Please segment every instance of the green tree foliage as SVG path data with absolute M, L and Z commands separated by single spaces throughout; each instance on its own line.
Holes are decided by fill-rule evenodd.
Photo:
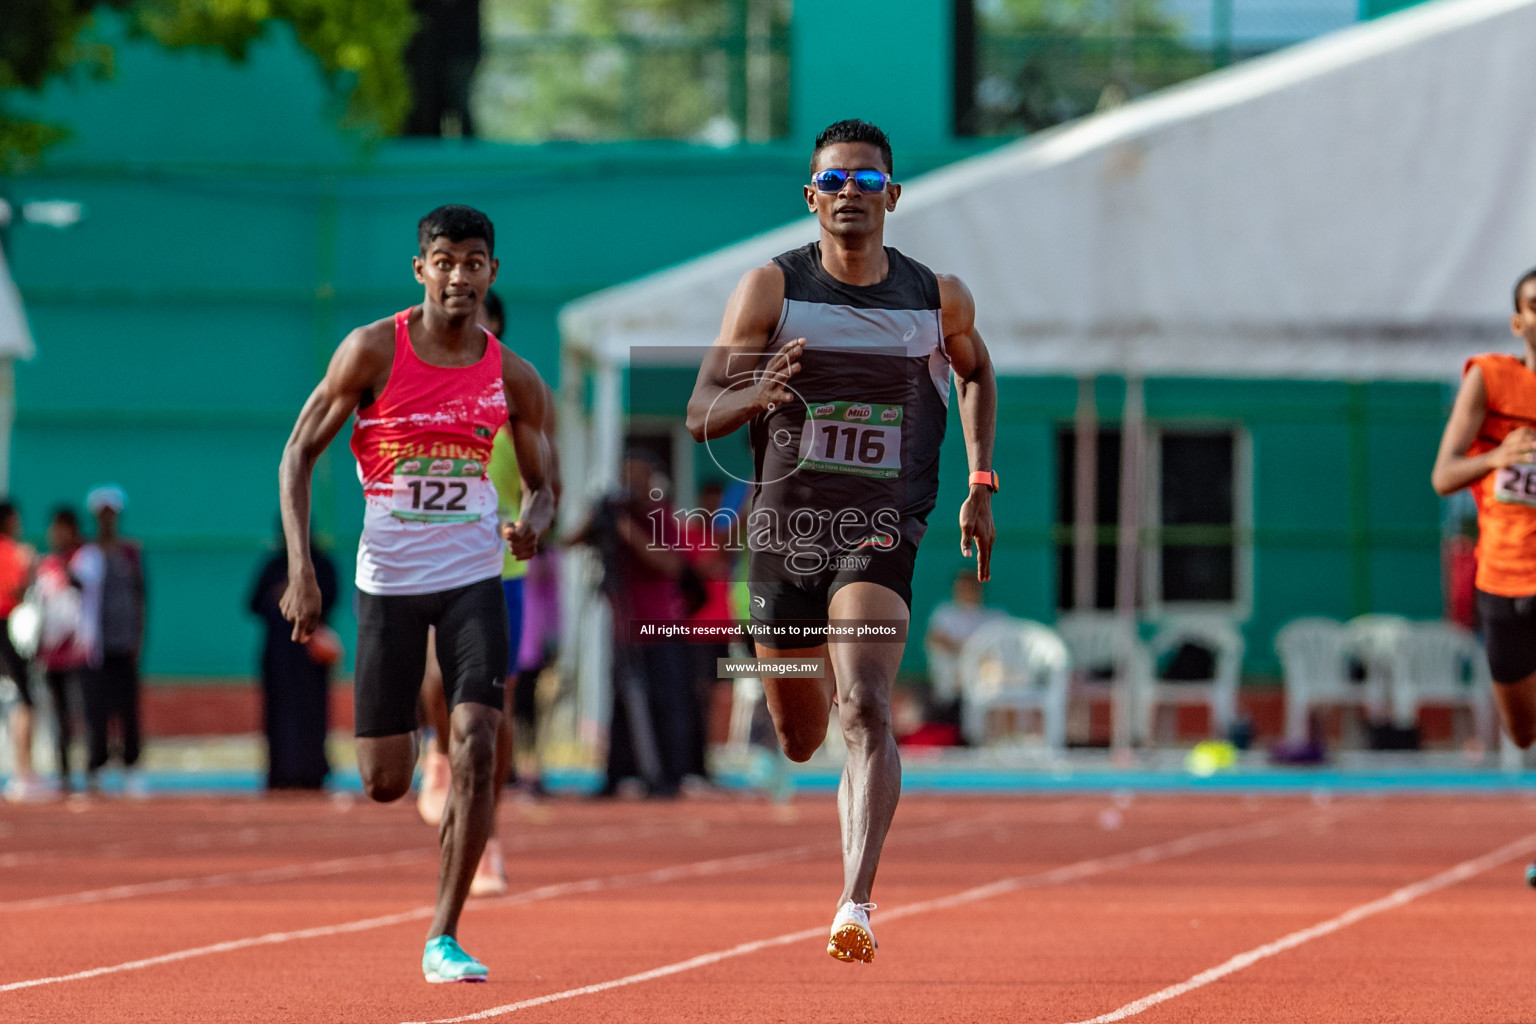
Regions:
M 336 88 L 348 92 L 348 122 L 388 131 L 399 125 L 409 104 L 409 87 L 400 57 L 415 27 L 409 0 L 0 0 L 0 171 L 17 169 L 65 136 L 65 129 L 23 117 L 6 100 L 22 90 L 37 92 L 56 76 L 76 74 L 103 77 L 112 73 L 111 47 L 92 39 L 88 28 L 97 10 L 114 9 L 125 13 L 132 31 L 169 47 L 213 47 L 240 61 L 271 21 L 290 22 L 300 43 L 313 54 Z
M 696 139 L 730 142 L 741 136 L 770 137 L 780 132 L 787 117 L 787 63 L 782 40 L 788 21 L 788 0 L 486 0 L 488 43 L 476 86 L 476 118 L 483 136 L 516 140 L 645 138 Z
M 1181 42 L 1181 25 L 1164 11 L 1159 0 L 996 0 L 978 6 L 978 82 L 974 130 L 983 135 L 1039 130 L 1211 70 L 1212 53 Z

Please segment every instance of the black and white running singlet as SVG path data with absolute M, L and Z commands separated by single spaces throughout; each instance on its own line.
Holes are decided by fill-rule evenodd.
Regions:
M 805 338 L 800 371 L 789 383 L 797 399 L 754 419 L 749 427 L 756 472 L 750 540 L 753 550 L 789 554 L 812 540 L 829 552 L 900 543 L 917 547 L 936 501 L 940 450 L 945 432 L 950 386 L 950 362 L 944 350 L 938 280 L 932 271 L 888 246 L 889 273 L 878 285 L 858 286 L 837 281 L 822 265 L 818 242 L 774 258 L 784 275 L 785 299 L 779 324 L 766 349 L 765 361 L 793 339 Z M 778 530 L 760 529 L 764 510 L 777 522 Z

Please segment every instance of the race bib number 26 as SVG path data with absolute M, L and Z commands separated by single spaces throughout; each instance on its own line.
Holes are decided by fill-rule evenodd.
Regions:
M 1536 507 L 1536 464 L 1523 463 L 1496 470 L 1494 496 L 1497 501 L 1521 504 Z
M 888 479 L 900 476 L 903 415 L 903 406 L 848 402 L 808 403 L 799 449 L 800 467 L 821 471 Z
M 482 516 L 483 464 L 476 460 L 410 457 L 397 460 L 393 477 L 393 500 L 391 514 L 399 520 L 436 523 L 470 522 Z

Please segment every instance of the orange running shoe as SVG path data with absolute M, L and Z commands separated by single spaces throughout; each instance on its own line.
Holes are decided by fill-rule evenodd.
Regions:
M 879 946 L 872 934 L 869 911 L 876 909 L 876 904 L 847 901 L 834 918 L 827 950 L 832 957 L 845 962 L 871 963 Z

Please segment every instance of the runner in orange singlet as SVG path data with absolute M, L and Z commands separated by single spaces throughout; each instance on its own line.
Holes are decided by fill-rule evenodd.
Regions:
M 1469 358 L 1432 472 L 1432 485 L 1442 497 L 1470 486 L 1478 509 L 1479 532 L 1476 598 L 1497 702 L 1506 733 L 1522 750 L 1536 742 L 1536 272 L 1534 268 L 1516 282 L 1511 332 L 1525 342 L 1522 354 L 1490 353 Z

